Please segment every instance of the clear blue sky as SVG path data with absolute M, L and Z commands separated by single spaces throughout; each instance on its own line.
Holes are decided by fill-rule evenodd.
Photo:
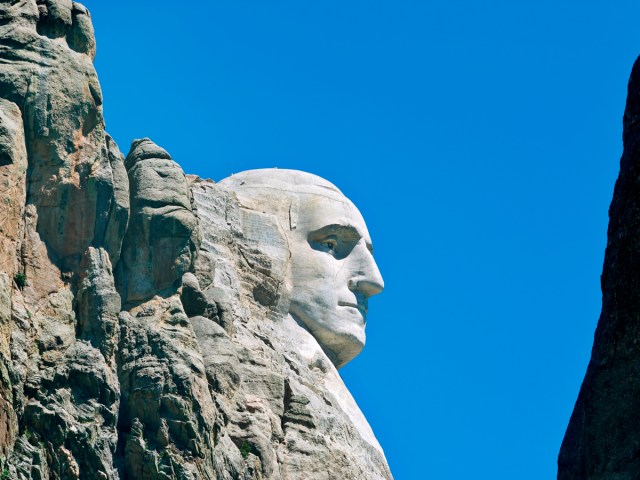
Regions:
M 449 479 L 534 480 L 555 478 L 557 453 L 586 368 L 600 305 L 599 279 L 606 240 L 607 213 L 621 153 L 621 123 L 629 71 L 640 50 L 640 3 L 633 1 L 604 2 L 582 1 L 495 2 L 425 1 L 190 1 L 181 6 L 169 1 L 84 0 L 93 16 L 99 45 L 96 65 L 104 93 L 107 127 L 125 154 L 133 138 L 148 136 L 168 150 L 187 172 L 219 180 L 234 172 L 261 167 L 295 168 L 319 174 L 339 186 L 360 208 L 368 224 L 387 289 L 371 301 L 367 344 L 364 353 L 341 371 L 382 445 L 396 479 Z

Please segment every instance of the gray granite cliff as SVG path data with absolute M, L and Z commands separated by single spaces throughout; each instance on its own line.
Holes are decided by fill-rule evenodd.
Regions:
M 367 422 L 338 375 L 335 357 L 290 315 L 289 253 L 278 246 L 289 244 L 267 214 L 242 204 L 230 187 L 185 174 L 169 153 L 148 139 L 135 140 L 126 159 L 105 131 L 101 91 L 93 63 L 96 48 L 90 14 L 83 6 L 70 0 L 0 0 L 0 327 L 0 476 L 18 479 L 351 479 L 392 479 L 385 457 Z M 347 289 L 358 299 L 345 306 L 347 314 L 361 319 L 366 313 L 366 298 L 382 290 L 382 280 L 350 282 Z M 351 232 L 352 252 L 358 252 L 360 266 L 368 254 Z M 333 255 L 334 243 L 319 242 L 319 248 Z

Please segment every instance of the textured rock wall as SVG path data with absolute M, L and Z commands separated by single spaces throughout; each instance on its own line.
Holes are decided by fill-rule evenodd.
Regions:
M 101 91 L 92 62 L 95 44 L 87 11 L 69 2 L 4 1 L 0 3 L 0 112 L 2 202 L 10 207 L 0 212 L 2 258 L 1 395 L 2 452 L 12 476 L 19 478 L 80 478 L 115 477 L 115 454 L 119 400 L 118 378 L 113 367 L 120 300 L 114 289 L 110 258 L 117 259 L 128 214 L 128 187 L 122 185 L 122 157 L 103 129 Z
M 637 278 L 640 271 L 640 148 L 640 58 L 634 65 L 628 87 L 628 96 L 623 122 L 623 139 L 624 149 L 620 164 L 620 171 L 609 212 L 608 239 L 601 282 L 603 295 L 602 310 L 595 335 L 591 358 L 558 458 L 558 478 L 562 480 L 594 479 L 603 480 L 628 480 L 640 478 L 640 334 L 640 283 Z
M 0 471 L 20 479 L 391 479 L 384 455 L 368 425 L 333 366 L 312 337 L 288 317 L 286 250 L 255 242 L 255 221 L 261 213 L 241 208 L 232 191 L 184 173 L 168 153 L 147 139 L 135 141 L 126 160 L 113 140 L 105 133 L 101 92 L 93 64 L 96 47 L 89 11 L 71 0 L 0 0 Z
M 249 456 L 265 478 L 309 479 L 316 478 L 382 479 L 391 477 L 383 452 L 364 417 L 341 380 L 334 366 L 313 337 L 289 316 L 289 299 L 284 285 L 290 253 L 275 216 L 270 220 L 260 211 L 240 207 L 233 192 L 221 185 L 196 181 L 192 188 L 202 239 L 196 271 L 197 284 L 204 297 L 202 304 L 215 303 L 219 313 L 215 316 L 199 313 L 190 319 L 204 355 L 204 363 L 220 417 L 216 457 L 235 471 L 240 471 L 244 461 L 230 445 L 242 448 L 245 443 L 251 452 Z

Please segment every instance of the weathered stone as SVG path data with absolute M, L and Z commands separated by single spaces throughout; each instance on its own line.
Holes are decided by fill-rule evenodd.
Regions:
M 120 302 L 113 285 L 109 256 L 117 260 L 128 216 L 128 187 L 121 154 L 104 132 L 100 89 L 90 56 L 72 51 L 62 39 L 77 27 L 85 31 L 88 24 L 78 25 L 71 1 L 3 1 L 0 10 L 0 181 L 8 185 L 6 206 L 0 210 L 0 276 L 0 446 L 12 478 L 116 478 L 115 459 L 119 393 L 114 355 L 117 336 L 116 323 Z
M 216 410 L 209 392 L 204 365 L 198 344 L 188 319 L 183 310 L 178 295 L 166 298 L 156 297 L 120 315 L 121 333 L 118 364 L 120 381 L 122 388 L 122 404 L 119 423 L 121 442 L 126 445 L 123 460 L 128 478 L 206 478 L 206 472 L 212 472 L 214 468 L 212 447 L 215 443 Z M 182 472 L 177 477 L 169 473 L 172 469 Z M 147 476 L 139 476 L 144 467 Z
M 26 200 L 26 175 L 28 163 L 21 112 L 16 104 L 4 99 L 0 99 L 0 455 L 6 459 L 9 454 L 18 434 L 18 424 L 10 375 L 12 369 L 10 348 L 12 324 L 12 293 L 15 288 L 19 288 L 15 281 L 26 281 L 19 254 L 24 230 L 24 220 Z
M 10 349 L 11 333 L 11 302 L 12 280 L 5 272 L 0 271 L 0 456 L 5 458 L 11 453 L 11 447 L 14 443 L 17 437 L 18 431 L 18 421 L 14 404 L 14 397 L 12 389 L 11 370 L 11 365 L 9 361 L 11 357 Z
M 623 121 L 623 137 L 624 149 L 620 163 L 620 170 L 609 211 L 608 239 L 601 281 L 602 291 L 602 310 L 595 335 L 591 359 L 561 447 L 558 459 L 558 480 L 594 479 L 615 480 L 640 478 L 640 430 L 638 426 L 640 419 L 640 340 L 640 283 L 637 278 L 640 267 L 640 146 L 640 58 L 634 65 L 628 87 L 628 95 Z
M 209 318 L 214 318 L 217 320 L 218 313 L 216 304 L 208 299 L 205 294 L 201 291 L 197 277 L 193 273 L 187 272 L 182 279 L 182 287 L 181 300 L 186 314 L 190 317 L 202 315 Z
M 72 49 L 78 52 L 87 54 L 93 61 L 96 53 L 96 45 L 94 32 L 89 11 L 81 3 L 73 2 L 72 19 L 72 24 L 67 35 L 67 42 Z
M 166 151 L 147 139 L 135 140 L 126 160 L 104 129 L 101 92 L 92 63 L 96 47 L 90 15 L 82 5 L 66 0 L 17 0 L 0 3 L 0 182 L 5 202 L 0 209 L 0 455 L 12 478 L 27 479 L 323 479 L 391 479 L 384 455 L 369 426 L 336 371 L 362 349 L 367 299 L 382 289 L 382 281 L 370 251 L 368 232 L 358 211 L 332 184 L 303 172 L 248 172 L 218 184 L 185 174 Z M 262 187 L 256 196 L 246 189 L 257 181 Z M 337 211 L 344 229 L 335 230 Z
M 108 157 L 110 168 L 106 166 L 102 170 L 107 176 L 101 183 L 102 189 L 98 198 L 98 221 L 96 225 L 96 235 L 94 245 L 102 245 L 109 254 L 111 262 L 114 268 L 119 262 L 122 244 L 128 224 L 130 203 L 129 194 L 129 185 L 127 173 L 124 164 L 124 157 L 111 137 L 106 135 L 106 150 L 104 157 Z M 108 194 L 112 191 L 112 195 Z
M 40 17 L 38 21 L 38 32 L 51 38 L 56 38 L 65 36 L 72 23 L 72 0 L 36 0 L 39 9 Z
M 22 128 L 30 173 L 27 191 L 28 201 L 38 209 L 36 230 L 47 246 L 52 261 L 64 270 L 74 270 L 88 246 L 103 246 L 104 223 L 97 216 L 105 210 L 97 203 L 113 197 L 114 183 L 113 166 L 108 153 L 118 151 L 114 144 L 107 146 L 102 115 L 102 95 L 91 57 L 78 54 L 68 48 L 65 42 L 51 39 L 66 35 L 69 29 L 74 30 L 74 18 L 86 23 L 88 16 L 81 13 L 81 7 L 76 8 L 77 15 L 71 15 L 74 10 L 71 0 L 42 0 L 37 7 L 33 1 L 3 3 L 0 9 L 0 57 L 3 61 L 0 70 L 0 89 L 3 98 L 20 106 L 22 117 Z M 109 253 L 117 255 L 117 250 Z
M 129 174 L 131 219 L 124 241 L 121 270 L 119 277 L 119 290 L 126 304 L 144 301 L 159 293 L 172 294 L 179 287 L 182 276 L 192 268 L 199 243 L 196 217 L 192 212 L 187 179 L 178 164 L 173 161 L 167 153 L 148 139 L 135 140 L 125 162 Z
M 260 188 L 268 191 L 244 193 L 253 186 L 242 173 L 220 183 L 194 182 L 192 190 L 203 239 L 196 266 L 196 275 L 205 293 L 216 299 L 233 323 L 233 329 L 225 329 L 216 322 L 201 316 L 190 318 L 204 356 L 204 363 L 223 423 L 219 426 L 216 474 L 225 479 L 225 471 L 238 471 L 248 478 L 279 478 L 302 479 L 325 478 L 378 479 L 392 478 L 383 453 L 370 428 L 318 340 L 289 314 L 296 287 L 301 278 L 291 275 L 291 246 L 295 239 L 288 236 L 287 229 L 297 229 L 306 244 L 309 231 L 305 197 L 296 199 L 303 204 L 292 207 L 297 194 L 284 191 L 288 172 L 273 174 L 285 179 L 284 184 L 270 185 L 269 172 L 262 172 Z M 361 240 L 364 248 L 369 240 L 360 216 L 354 214 L 354 227 L 361 238 L 347 237 L 352 244 L 346 253 L 358 257 L 351 277 L 346 277 L 341 288 L 327 281 L 322 288 L 344 290 L 355 296 L 363 286 L 348 283 L 350 279 L 371 282 L 370 295 L 382 288 L 382 282 L 368 250 L 365 258 L 355 247 Z M 317 187 L 304 187 L 304 180 L 325 184 L 323 196 L 327 197 L 326 181 L 296 171 L 293 176 L 301 181 L 295 188 L 311 196 L 318 195 Z M 301 259 L 311 272 L 321 277 L 324 273 L 311 262 L 307 251 Z M 256 288 L 268 289 L 272 296 L 268 302 L 256 296 Z M 323 306 L 311 305 L 314 314 L 329 307 L 330 294 L 323 297 Z M 333 194 L 342 209 L 350 204 L 333 186 Z M 245 462 L 239 463 L 230 445 L 245 453 Z M 324 220 L 333 226 L 335 220 L 327 215 Z
M 109 257 L 103 249 L 95 249 L 90 247 L 87 252 L 81 264 L 80 285 L 77 295 L 78 310 L 77 327 L 77 337 L 90 342 L 93 346 L 101 351 L 107 363 L 114 364 L 113 356 L 118 342 L 118 317 L 121 306 L 121 299 L 116 291 Z
M 48 459 L 48 467 L 42 474 L 58 472 L 61 478 L 83 478 L 65 476 L 60 473 L 69 468 L 76 469 L 88 478 L 114 478 L 114 458 L 117 440 L 116 428 L 119 393 L 117 377 L 100 352 L 89 344 L 75 339 L 75 320 L 71 303 L 73 297 L 71 292 L 63 290 L 58 294 L 54 295 L 45 311 L 31 314 L 30 325 L 21 332 L 14 332 L 13 338 L 17 341 L 12 346 L 16 350 L 26 348 L 27 355 L 14 364 L 17 385 L 23 385 L 24 396 L 13 402 L 21 412 L 21 439 L 31 444 L 40 444 L 41 448 L 34 450 L 16 450 L 9 462 L 18 469 L 29 469 L 32 463 L 41 463 L 42 454 Z M 28 340 L 31 332 L 40 332 L 32 341 Z M 14 353 L 14 358 L 21 358 Z
M 11 279 L 18 271 L 18 258 L 17 253 L 21 236 L 21 231 L 26 200 L 26 174 L 28 165 L 23 126 L 22 115 L 17 105 L 4 99 L 0 99 L 0 267 Z

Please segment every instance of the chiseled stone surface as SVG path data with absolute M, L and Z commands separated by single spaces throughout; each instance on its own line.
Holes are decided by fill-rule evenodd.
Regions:
M 601 281 L 602 289 L 602 309 L 595 335 L 591 359 L 561 447 L 558 459 L 558 480 L 628 480 L 640 478 L 640 376 L 640 284 L 638 277 L 640 270 L 640 150 L 640 58 L 634 65 L 628 87 L 628 95 L 623 121 L 623 139 L 624 149 L 620 163 L 620 170 L 609 212 L 608 239 Z
M 202 315 L 191 318 L 202 351 L 210 383 L 216 392 L 223 425 L 219 434 L 240 448 L 246 441 L 265 478 L 309 479 L 318 478 L 384 479 L 391 477 L 383 452 L 366 420 L 342 381 L 332 360 L 339 365 L 345 361 L 337 345 L 345 349 L 347 357 L 352 357 L 354 343 L 359 351 L 364 341 L 364 317 L 357 307 L 342 307 L 341 301 L 366 304 L 366 298 L 382 289 L 382 280 L 369 250 L 370 240 L 363 221 L 356 209 L 334 186 L 316 176 L 301 172 L 281 170 L 246 171 L 219 183 L 195 182 L 192 188 L 202 239 L 196 272 L 199 287 L 206 298 L 218 305 L 219 311 L 213 322 Z M 316 302 L 308 306 L 309 324 L 314 325 L 328 317 L 331 322 L 351 323 L 347 332 L 329 322 L 322 325 L 321 336 L 314 337 L 313 328 L 290 313 L 300 307 L 293 303 L 305 301 L 306 287 L 294 273 L 304 266 L 323 282 Z M 334 202 L 342 214 L 338 217 L 314 215 L 317 204 L 323 205 Z M 228 457 L 228 449 L 222 447 L 216 454 L 225 464 L 234 465 L 234 457 Z M 243 182 L 246 188 L 254 180 L 259 192 L 246 192 L 236 187 Z M 343 343 L 336 343 L 330 334 L 342 337 Z M 333 231 L 338 223 L 347 232 Z M 293 241 L 303 252 L 294 253 Z M 328 335 L 332 350 L 323 341 Z M 330 238 L 337 244 L 322 245 Z M 336 276 L 336 269 L 347 273 Z M 319 229 L 325 237 L 315 236 Z
M 84 6 L 70 0 L 0 0 L 0 305 L 0 470 L 17 479 L 392 479 L 381 447 L 336 370 L 362 350 L 369 297 L 382 291 L 383 282 L 374 261 L 367 227 L 355 206 L 327 181 L 303 172 L 266 170 L 241 173 L 218 184 L 185 173 L 166 151 L 148 139 L 135 140 L 126 159 L 105 132 L 100 87 L 92 64 L 96 49 L 90 14 Z
M 355 357 L 364 346 L 366 317 L 369 297 L 379 293 L 385 286 L 373 257 L 372 243 L 365 223 L 359 211 L 334 185 L 315 175 L 293 170 L 262 169 L 241 172 L 219 182 L 234 191 L 240 202 L 242 226 L 245 237 L 251 239 L 267 260 L 278 267 L 272 276 L 268 275 L 257 284 L 253 293 L 256 300 L 266 306 L 272 305 L 284 289 L 289 305 L 288 312 L 298 324 L 310 332 L 333 362 L 339 368 Z M 271 278 L 279 279 L 270 291 L 263 285 L 269 285 Z M 281 271 L 288 267 L 287 276 Z

